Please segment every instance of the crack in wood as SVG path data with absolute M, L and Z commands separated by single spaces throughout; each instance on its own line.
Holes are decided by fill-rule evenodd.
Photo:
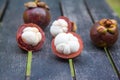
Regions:
M 88 13 L 93 23 L 95 23 L 95 21 L 91 13 L 87 3 L 86 0 L 83 0 L 84 3 L 87 11 L 88 11 Z
M 62 3 L 59 1 L 60 10 L 61 14 L 61 16 L 64 16 L 63 7 L 62 8 Z
M 120 80 L 120 74 L 117 68 L 113 59 L 112 58 L 111 53 L 107 47 L 105 50 L 105 51 L 108 58 L 113 68 L 119 79 Z
M 10 0 L 5 0 L 1 8 L 0 13 L 0 22 L 2 22 L 4 15 L 8 5 L 9 1 Z

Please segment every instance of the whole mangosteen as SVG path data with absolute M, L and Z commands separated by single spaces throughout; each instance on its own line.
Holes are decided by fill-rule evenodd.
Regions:
M 110 47 L 111 46 L 117 41 L 119 33 L 118 30 L 118 25 L 116 20 L 112 19 L 101 19 L 101 20 L 95 23 L 92 27 L 90 31 L 90 36 L 93 43 L 99 47 Z
M 47 27 L 49 23 L 51 18 L 48 5 L 44 2 L 41 2 L 37 0 L 34 2 L 29 2 L 25 3 L 25 7 L 26 7 L 28 8 L 24 11 L 23 15 L 23 19 L 25 23 L 33 23 L 39 25 L 43 30 Z

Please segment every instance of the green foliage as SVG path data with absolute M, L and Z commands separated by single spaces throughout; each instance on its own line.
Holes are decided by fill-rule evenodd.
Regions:
M 117 14 L 120 18 L 120 0 L 106 0 L 106 1 Z

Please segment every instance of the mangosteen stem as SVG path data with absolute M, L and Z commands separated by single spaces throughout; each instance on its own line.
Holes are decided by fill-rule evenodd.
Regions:
M 26 80 L 30 80 L 31 70 L 32 57 L 32 51 L 28 51 L 27 63 L 26 70 Z
M 120 80 L 120 74 L 111 56 L 111 55 L 110 51 L 106 48 L 108 47 L 104 47 L 105 52 L 109 60 L 112 67 L 114 71 L 117 75 Z
M 72 78 L 75 80 L 75 72 L 74 68 L 73 61 L 72 59 L 69 59 L 69 63 L 71 74 Z

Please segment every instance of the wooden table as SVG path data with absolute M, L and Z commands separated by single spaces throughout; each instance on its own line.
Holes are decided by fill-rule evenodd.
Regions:
M 51 21 L 50 25 L 45 29 L 46 39 L 45 43 L 43 47 L 40 51 L 34 53 L 33 55 L 32 68 L 31 80 L 73 80 L 71 76 L 69 65 L 67 60 L 63 60 L 59 58 L 54 55 L 51 49 L 51 43 L 52 37 L 50 34 L 49 30 L 52 23 L 57 18 L 62 15 L 67 16 L 70 20 L 74 21 L 77 25 L 78 26 L 77 33 L 80 34 L 83 40 L 84 44 L 84 50 L 83 50 L 81 55 L 78 57 L 74 59 L 74 67 L 76 76 L 76 80 L 120 80 L 120 79 L 113 69 L 107 55 L 105 53 L 104 49 L 101 49 L 93 45 L 90 39 L 89 34 L 90 29 L 94 22 L 99 20 L 103 18 L 112 18 L 117 20 L 120 25 L 120 20 L 109 7 L 104 0 L 52 0 L 41 0 L 44 1 L 49 5 L 52 18 Z M 23 5 L 24 3 L 30 1 L 28 0 L 9 0 L 9 3 L 6 10 L 1 23 L 0 30 L 0 80 L 25 80 L 25 76 L 27 53 L 19 48 L 16 41 L 16 32 L 18 28 L 23 22 L 22 15 L 25 8 Z M 111 53 L 111 57 L 113 60 L 118 71 L 120 71 L 120 48 L 119 50 L 120 44 L 120 38 L 119 38 L 115 45 L 108 49 Z M 4 2 L 6 0 L 0 0 L 0 4 Z

